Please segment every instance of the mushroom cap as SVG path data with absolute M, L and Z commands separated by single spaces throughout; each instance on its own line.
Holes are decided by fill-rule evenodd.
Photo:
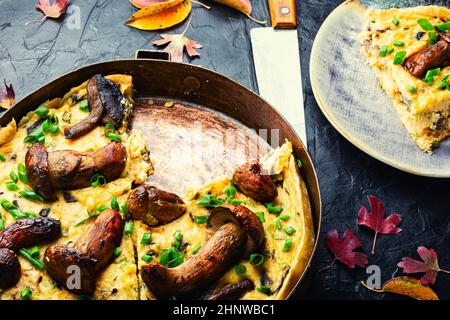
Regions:
M 45 147 L 39 143 L 34 143 L 27 151 L 25 158 L 25 162 L 27 171 L 29 178 L 29 182 L 31 186 L 36 192 L 47 200 L 52 202 L 57 200 L 57 196 L 51 186 L 50 176 L 49 172 L 48 153 Z
M 5 248 L 0 248 L 0 289 L 7 289 L 17 284 L 20 278 L 21 274 L 21 267 L 17 256 L 14 252 L 10 250 Z
M 244 250 L 244 256 L 246 257 L 258 250 L 262 245 L 264 243 L 265 237 L 264 229 L 262 224 L 258 217 L 250 210 L 242 205 L 227 204 L 223 204 L 215 208 L 214 208 L 209 216 L 207 225 L 209 233 L 212 234 L 216 232 L 221 226 L 229 222 L 234 222 L 240 224 L 246 233 L 247 237 Z
M 252 160 L 236 168 L 236 169 L 233 175 L 233 179 L 239 191 L 253 199 L 264 203 L 273 201 L 278 195 L 277 189 L 269 174 L 264 171 L 260 163 L 256 160 Z

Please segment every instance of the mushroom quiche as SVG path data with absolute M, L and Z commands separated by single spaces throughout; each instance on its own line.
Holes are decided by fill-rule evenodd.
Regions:
M 450 124 L 448 120 L 450 112 L 450 9 L 437 6 L 419 6 L 421 7 L 383 10 L 367 9 L 366 16 L 367 24 L 361 36 L 362 51 L 375 72 L 380 81 L 380 85 L 386 92 L 392 100 L 402 122 L 420 149 L 429 153 L 445 138 L 450 134 Z
M 309 198 L 289 141 L 269 153 L 265 158 L 240 165 L 231 177 L 223 177 L 185 195 L 177 195 L 150 184 L 147 179 L 154 171 L 141 131 L 128 129 L 128 120 L 132 113 L 132 77 L 125 75 L 96 75 L 61 98 L 48 101 L 25 116 L 17 125 L 14 120 L 0 131 L 0 152 L 2 164 L 0 177 L 0 299 L 164 299 L 177 298 L 200 299 L 285 299 L 306 267 L 314 245 L 314 232 Z

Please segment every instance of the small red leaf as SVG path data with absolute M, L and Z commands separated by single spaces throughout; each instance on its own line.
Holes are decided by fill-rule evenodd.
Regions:
M 376 242 L 378 234 L 397 234 L 401 232 L 401 229 L 396 226 L 402 221 L 400 215 L 396 214 L 392 214 L 385 218 L 385 209 L 383 205 L 379 199 L 369 194 L 368 198 L 370 205 L 370 213 L 365 207 L 361 207 L 358 214 L 358 224 L 365 226 L 371 229 L 375 232 L 372 248 L 372 254 L 375 254 L 375 250 Z
M 136 8 L 141 9 L 151 5 L 157 4 L 169 1 L 170 0 L 130 0 L 130 1 Z
M 444 270 L 440 269 L 438 259 L 437 253 L 432 249 L 428 249 L 422 246 L 417 249 L 417 251 L 422 261 L 420 261 L 407 257 L 402 258 L 401 262 L 399 262 L 397 266 L 403 269 L 403 272 L 407 274 L 416 273 L 425 273 L 421 279 L 421 283 L 425 285 L 435 283 L 438 272 L 450 273 L 449 271 Z
M 12 84 L 8 86 L 5 79 L 4 78 L 4 83 L 6 90 L 4 92 L 0 86 L 0 107 L 6 109 L 8 109 L 14 105 L 15 101 L 15 93 Z
M 337 230 L 333 230 L 329 231 L 325 239 L 325 244 L 328 249 L 333 253 L 334 257 L 333 264 L 329 267 L 333 266 L 335 261 L 339 260 L 350 268 L 354 268 L 356 266 L 364 267 L 368 262 L 368 258 L 364 253 L 360 252 L 354 252 L 353 250 L 361 246 L 361 242 L 354 234 L 351 229 L 347 229 L 344 233 L 341 239 L 339 239 L 339 235 Z
M 65 13 L 68 6 L 70 2 L 70 0 L 54 0 L 53 3 L 50 3 L 50 0 L 39 0 L 39 2 L 36 6 L 37 8 L 43 12 L 46 17 L 53 18 L 58 18 L 63 14 Z

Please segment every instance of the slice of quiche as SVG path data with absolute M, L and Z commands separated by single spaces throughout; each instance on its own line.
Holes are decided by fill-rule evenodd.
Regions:
M 367 24 L 361 36 L 362 51 L 375 72 L 380 81 L 380 85 L 393 101 L 396 109 L 404 125 L 416 143 L 422 150 L 430 153 L 434 147 L 438 146 L 440 141 L 450 135 L 450 72 L 450 9 L 437 6 L 421 6 L 412 8 L 380 10 L 376 9 L 367 9 L 366 14 Z

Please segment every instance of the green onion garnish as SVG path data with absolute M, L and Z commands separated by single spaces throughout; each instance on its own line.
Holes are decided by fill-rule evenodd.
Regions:
M 28 177 L 27 170 L 25 165 L 21 163 L 19 163 L 17 169 L 18 167 L 18 177 L 21 182 L 25 184 L 28 184 Z
M 244 277 L 246 275 L 247 271 L 247 270 L 246 266 L 242 264 L 238 264 L 237 266 L 236 264 L 235 271 L 239 276 Z
M 91 187 L 96 188 L 94 187 L 100 186 L 104 186 L 106 183 L 106 181 L 105 177 L 99 174 L 94 174 L 91 178 Z
M 126 234 L 130 234 L 131 235 L 133 233 L 134 229 L 134 224 L 131 222 L 126 222 L 124 229 L 124 233 Z
M 278 218 L 284 221 L 288 220 L 290 217 L 289 215 L 282 215 Z
M 275 223 L 278 230 L 281 230 L 282 226 L 281 227 L 281 222 L 278 218 Z
M 225 202 L 221 200 L 212 195 L 208 194 L 204 194 L 203 196 L 202 194 L 202 199 L 199 201 L 197 201 L 197 205 L 202 206 L 214 208 L 224 203 Z
M 88 102 L 87 100 L 83 100 L 79 105 L 79 109 L 84 112 L 88 112 L 90 111 Z
M 418 19 L 417 22 L 423 29 L 427 31 L 431 31 L 434 30 L 434 26 L 426 19 L 422 18 L 423 19 Z
M 49 109 L 43 105 L 39 106 L 35 111 L 35 112 L 38 116 L 42 118 L 46 117 L 49 112 Z
M 236 188 L 234 187 L 229 187 L 225 188 L 224 192 L 227 196 L 228 199 L 232 199 L 235 196 L 236 192 Z
M 21 255 L 28 260 L 37 268 L 41 270 L 44 270 L 45 266 L 44 266 L 43 262 L 36 258 L 32 256 L 32 254 L 26 249 L 19 249 L 19 254 Z
M 192 251 L 192 255 L 196 254 L 201 248 L 200 244 L 199 246 L 198 244 Z
M 387 55 L 388 46 L 384 45 L 383 45 L 380 50 L 379 52 L 379 56 L 384 57 Z
M 229 199 L 228 198 L 227 203 L 231 204 L 238 205 L 242 204 L 242 201 L 240 200 L 233 199 Z
M 146 245 L 150 244 L 152 236 L 152 233 L 144 233 L 140 242 L 140 244 L 145 245 Z
M 121 247 L 117 247 L 114 249 L 113 256 L 115 258 L 116 258 L 120 256 L 122 252 L 122 248 Z
M 450 30 L 450 22 L 446 22 L 436 26 L 437 29 L 442 32 L 445 32 Z
M 6 157 L 2 154 L 0 154 L 0 161 L 5 161 L 6 159 Z
M 255 214 L 259 219 L 263 224 L 266 220 L 264 216 L 264 213 L 262 212 L 255 212 Z
M 450 75 L 447 75 L 443 77 L 435 86 L 436 89 L 443 89 L 448 88 L 446 89 L 450 90 L 450 85 L 449 81 L 450 79 Z
M 271 291 L 270 287 L 266 286 L 261 286 L 257 288 L 256 289 L 256 290 L 262 293 L 266 294 L 270 294 L 271 292 Z
M 19 188 L 14 181 L 6 181 L 6 188 L 10 191 L 15 191 L 19 190 Z
M 289 235 L 291 235 L 296 232 L 296 229 L 290 226 L 288 227 L 287 227 L 283 230 Z
M 266 204 L 267 210 L 270 212 L 268 213 L 276 214 L 280 214 L 283 210 L 283 208 L 282 207 L 278 207 L 276 206 L 272 203 L 268 203 Z
M 184 257 L 182 253 L 176 248 L 172 247 L 162 252 L 159 260 L 160 264 L 167 266 L 170 268 L 173 268 L 179 265 L 184 262 Z
M 402 41 L 394 41 L 393 44 L 395 46 L 400 47 L 405 45 L 406 44 Z
M 120 209 L 119 204 L 117 200 L 117 197 L 113 195 L 111 201 L 111 208 L 116 211 L 119 211 Z
M 122 216 L 123 214 L 123 219 L 126 220 L 128 219 L 128 215 L 126 203 L 123 203 L 120 208 L 121 208 Z
M 428 34 L 429 36 L 428 41 L 430 45 L 432 45 L 438 42 L 438 37 L 436 33 L 434 32 L 429 32 Z
M 44 198 L 37 194 L 32 190 L 28 188 L 26 188 L 22 191 L 20 191 L 18 192 L 21 197 L 28 200 L 33 201 L 44 201 Z
M 441 73 L 441 68 L 436 68 L 434 69 L 428 70 L 425 76 L 424 81 L 427 85 L 431 85 L 433 83 L 434 79 L 435 76 L 439 75 L 440 71 Z
M 39 253 L 40 255 L 39 248 L 38 246 L 35 246 L 28 250 L 28 251 L 32 257 L 36 258 L 37 260 L 39 257 Z
M 417 92 L 417 88 L 415 87 L 410 87 L 408 90 L 409 92 L 413 94 Z
M 120 136 L 116 133 L 114 128 L 111 124 L 107 124 L 105 127 L 105 131 L 104 135 L 112 141 L 120 142 L 121 140 Z
M 393 25 L 398 26 L 400 21 L 396 18 L 393 18 L 391 22 L 392 22 Z
M 289 239 L 286 239 L 283 246 L 282 251 L 287 252 L 291 249 L 292 244 L 293 240 L 292 238 L 287 238 Z
M 75 226 L 79 226 L 83 224 L 92 219 L 94 219 L 98 217 L 100 215 L 98 214 L 93 214 L 77 223 L 76 225 L 75 223 Z
M 3 230 L 5 226 L 5 220 L 4 219 L 0 219 L 0 230 Z
M 297 159 L 297 164 L 298 168 L 301 168 L 303 165 L 301 160 L 299 159 Z
M 183 237 L 182 233 L 178 230 L 177 230 L 174 235 L 174 237 L 177 241 L 181 241 Z
M 108 209 L 109 208 L 105 205 L 101 205 L 95 209 L 96 211 L 101 213 L 102 212 Z
M 251 254 L 249 259 L 249 263 L 254 266 L 259 266 L 264 263 L 265 257 L 263 255 L 259 254 Z
M 17 174 L 13 171 L 11 171 L 9 175 L 10 177 L 13 181 L 13 182 L 17 183 L 19 180 L 19 178 Z
M 148 255 L 144 255 L 140 258 L 147 263 L 149 263 L 153 260 L 153 256 Z
M 21 291 L 20 294 L 20 299 L 23 300 L 30 300 L 32 295 L 32 291 L 27 287 Z
M 406 57 L 407 53 L 406 51 L 399 51 L 395 54 L 394 61 L 394 65 L 399 65 L 403 63 Z
M 195 217 L 194 221 L 195 221 L 196 224 L 203 224 L 207 222 L 208 220 L 208 216 L 198 216 L 200 217 Z

